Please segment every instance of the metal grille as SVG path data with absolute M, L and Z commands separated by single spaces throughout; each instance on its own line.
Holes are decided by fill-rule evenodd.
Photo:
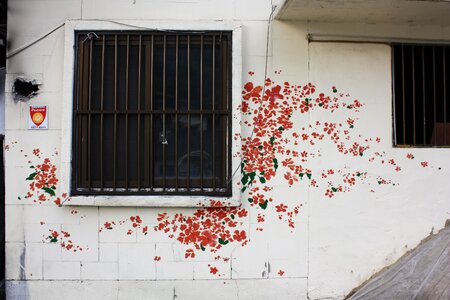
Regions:
M 450 65 L 449 60 L 450 46 L 401 44 L 395 44 L 392 46 L 393 74 L 394 114 L 394 144 L 398 146 L 435 147 L 450 146 L 450 117 L 450 106 L 448 102 L 447 87 L 449 83 Z
M 77 55 L 74 103 L 72 194 L 133 194 L 232 195 L 229 180 L 231 172 L 231 32 L 144 32 L 121 32 L 77 33 Z

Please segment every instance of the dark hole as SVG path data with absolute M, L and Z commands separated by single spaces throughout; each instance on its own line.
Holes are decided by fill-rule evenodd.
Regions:
M 39 92 L 39 88 L 38 84 L 36 84 L 30 81 L 27 81 L 21 78 L 17 78 L 14 83 L 14 92 L 18 95 L 24 97 L 32 97 L 38 90 Z

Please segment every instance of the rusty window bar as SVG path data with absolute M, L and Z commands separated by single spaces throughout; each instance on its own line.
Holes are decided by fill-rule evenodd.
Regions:
M 450 49 L 448 45 L 392 44 L 393 91 L 394 137 L 394 145 L 402 147 L 450 147 L 450 137 L 446 136 L 450 133 L 447 106 L 447 74 L 449 67 L 446 58 L 446 52 Z
M 183 79 L 179 77 L 179 34 L 175 35 L 175 109 L 167 109 L 166 80 L 166 64 L 170 58 L 166 58 L 167 44 L 167 36 L 163 35 L 163 43 L 162 110 L 155 109 L 154 98 L 154 34 L 140 34 L 135 38 L 130 34 L 116 33 L 99 35 L 100 62 L 93 65 L 92 50 L 97 41 L 90 39 L 87 46 L 80 42 L 84 34 L 78 33 L 76 78 L 74 93 L 74 138 L 77 142 L 73 143 L 74 154 L 73 183 L 72 194 L 177 194 L 200 195 L 231 195 L 231 188 L 223 184 L 230 178 L 231 162 L 231 118 L 230 91 L 231 69 L 228 65 L 230 56 L 230 37 L 217 39 L 214 32 L 206 42 L 203 35 L 182 33 L 187 37 L 186 49 L 187 53 L 187 109 L 183 111 L 179 106 L 179 82 Z M 163 145 L 163 179 L 155 177 L 153 164 L 154 158 L 152 151 L 153 146 L 147 147 L 146 143 L 152 144 L 156 141 L 152 138 L 156 133 L 153 127 L 158 117 L 162 117 L 163 134 L 166 135 L 166 120 L 174 122 L 175 150 L 174 175 L 169 176 L 166 164 L 168 158 L 167 147 Z M 187 116 L 187 173 L 180 177 L 178 160 L 179 154 L 178 140 L 180 127 L 179 122 L 183 116 Z M 194 156 L 191 147 L 193 125 L 191 115 L 199 116 L 196 122 L 200 128 L 199 153 L 200 160 Z M 137 72 L 137 110 L 131 109 L 129 103 L 132 91 L 130 77 L 132 72 Z M 205 52 L 211 46 L 212 64 L 207 67 L 212 69 L 211 90 L 204 90 L 209 76 L 205 75 L 206 61 Z M 200 53 L 198 74 L 195 82 L 191 80 L 192 56 L 192 46 Z M 130 47 L 138 45 L 138 63 L 135 71 L 130 65 Z M 100 152 L 98 178 L 93 172 L 93 149 L 98 147 Z M 226 148 L 219 156 L 221 168 L 217 179 L 216 160 L 216 141 Z M 137 144 L 137 167 L 130 167 L 129 150 Z M 198 93 L 199 109 L 192 108 L 192 90 L 195 85 L 200 86 Z M 93 96 L 92 85 L 99 85 L 99 109 L 92 106 Z M 92 133 L 93 120 L 100 118 L 99 129 L 100 142 L 95 140 Z M 105 123 L 107 116 L 112 116 L 113 133 L 111 141 L 107 139 L 105 130 L 110 130 Z M 137 141 L 133 142 L 130 135 L 130 120 L 137 120 Z M 113 65 L 113 84 L 105 79 L 105 68 L 108 64 Z M 145 109 L 141 105 L 141 78 L 144 74 L 145 81 Z M 143 141 L 144 148 L 141 148 L 141 120 L 142 116 L 146 122 L 146 135 Z M 109 101 L 106 91 L 112 88 L 113 109 L 105 107 L 105 101 Z M 100 75 L 99 82 L 94 82 L 92 75 L 92 68 L 97 68 Z M 112 162 L 112 178 L 105 176 L 105 166 Z M 199 164 L 199 175 L 192 176 L 192 163 Z M 112 160 L 104 157 L 107 148 L 113 148 Z M 118 84 L 119 80 L 125 80 L 125 91 L 119 91 Z M 221 105 L 216 105 L 216 93 L 221 90 Z M 216 46 L 220 46 L 219 66 L 216 59 Z M 151 174 L 142 181 L 141 176 L 146 169 Z M 105 55 L 108 47 L 113 49 L 113 57 Z M 212 109 L 205 109 L 205 99 L 211 102 Z M 125 75 L 118 73 L 121 65 L 125 64 Z M 141 165 L 141 149 L 146 150 L 143 154 L 145 164 Z M 220 128 L 216 127 L 216 117 L 220 118 Z M 118 52 L 125 47 L 125 58 Z M 212 161 L 208 162 L 204 159 L 209 159 L 212 151 Z M 221 74 L 221 80 L 217 80 L 216 74 Z M 116 161 L 124 156 L 124 162 Z M 221 135 L 216 138 L 216 129 Z M 119 126 L 126 127 L 124 132 Z M 151 51 L 147 50 L 150 43 Z M 123 142 L 119 135 L 124 136 Z M 142 72 L 144 65 L 146 71 Z M 207 144 L 205 138 L 209 140 Z

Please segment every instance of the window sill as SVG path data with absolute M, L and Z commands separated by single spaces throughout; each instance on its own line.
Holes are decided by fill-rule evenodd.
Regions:
M 114 207 L 192 207 L 236 207 L 241 205 L 241 201 L 237 199 L 222 197 L 185 196 L 71 196 L 70 201 L 66 201 L 61 204 L 64 206 L 91 206 Z

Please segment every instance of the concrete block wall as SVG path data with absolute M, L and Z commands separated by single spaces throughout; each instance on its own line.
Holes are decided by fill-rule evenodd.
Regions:
M 62 111 L 65 34 L 62 27 L 26 50 L 8 59 L 6 87 L 6 269 L 8 299 L 190 299 L 264 299 L 339 299 L 383 267 L 392 263 L 430 233 L 442 227 L 450 212 L 448 198 L 449 160 L 446 149 L 392 149 L 390 51 L 387 45 L 361 44 L 309 43 L 305 37 L 308 32 L 344 34 L 354 31 L 382 36 L 389 32 L 400 37 L 444 39 L 449 28 L 412 28 L 407 25 L 366 25 L 313 23 L 273 21 L 269 41 L 268 76 L 282 87 L 285 81 L 302 86 L 313 83 L 318 91 L 333 95 L 332 86 L 363 103 L 351 139 L 380 137 L 380 143 L 373 141 L 371 153 L 382 152 L 402 166 L 402 172 L 357 158 L 342 156 L 332 143 L 325 142 L 297 147 L 291 135 L 304 132 L 311 135 L 316 122 L 345 122 L 350 115 L 348 111 L 327 112 L 316 109 L 306 114 L 295 113 L 286 146 L 316 155 L 307 163 L 319 188 L 304 180 L 291 185 L 285 178 L 286 168 L 267 183 L 266 197 L 274 200 L 264 209 L 249 204 L 247 192 L 240 200 L 247 215 L 243 217 L 241 227 L 246 233 L 246 243 L 231 243 L 214 252 L 195 249 L 195 257 L 186 257 L 193 245 L 183 245 L 163 231 L 153 229 L 160 224 L 159 214 L 192 216 L 198 208 L 169 208 L 56 206 L 54 201 L 68 191 L 56 189 L 56 196 L 43 201 L 23 197 L 30 191 L 28 174 L 47 157 L 56 167 L 56 177 L 60 176 L 60 164 L 63 121 Z M 173 1 L 123 0 L 113 2 L 104 0 L 37 1 L 21 0 L 9 3 L 9 19 L 10 52 L 30 42 L 69 19 L 84 20 L 111 20 L 125 23 L 131 20 L 207 21 L 224 20 L 239 22 L 242 27 L 242 68 L 243 84 L 263 85 L 266 60 L 266 31 L 272 7 L 269 0 L 224 1 L 220 0 Z M 324 194 L 328 179 L 319 176 L 322 171 L 331 169 L 341 173 L 362 168 L 374 177 L 383 176 L 399 184 L 382 186 L 358 185 L 349 192 L 329 197 Z M 40 93 L 28 102 L 13 102 L 11 87 L 17 75 L 42 81 Z M 27 130 L 29 104 L 48 104 L 50 113 L 48 131 Z M 280 203 L 290 208 L 302 205 L 290 228 L 287 215 L 280 213 Z M 132 216 L 139 216 L 142 220 L 138 227 L 132 227 Z M 252 130 L 243 125 L 242 136 L 249 135 Z M 252 116 L 244 115 L 242 121 L 252 121 Z M 56 230 L 58 242 L 50 241 Z M 410 153 L 414 155 L 414 161 L 405 157 Z M 427 162 L 429 167 L 423 168 L 420 162 Z

